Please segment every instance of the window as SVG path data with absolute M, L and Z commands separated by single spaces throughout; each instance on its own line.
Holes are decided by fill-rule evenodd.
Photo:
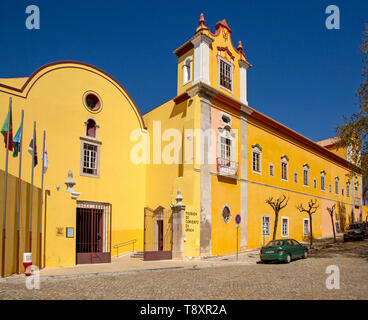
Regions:
M 84 95 L 84 103 L 88 110 L 94 112 L 100 111 L 102 104 L 100 99 L 96 93 L 88 92 Z
M 86 125 L 86 136 L 88 137 L 97 138 L 97 128 L 95 120 L 94 120 L 90 118 L 90 119 L 87 120 Z
M 298 174 L 296 171 L 294 174 L 294 183 L 298 183 Z
M 234 161 L 234 147 L 235 135 L 227 124 L 224 128 L 219 128 L 218 135 L 218 149 L 217 168 L 218 174 L 222 175 L 231 176 L 236 176 L 238 171 L 238 163 Z
M 183 65 L 183 86 L 192 80 L 192 58 L 190 57 L 188 57 L 185 61 Z
M 324 191 L 325 191 L 325 171 L 322 171 L 321 174 L 320 178 L 321 186 L 321 190 Z
M 219 59 L 220 69 L 220 86 L 229 90 L 232 91 L 232 66 L 228 63 L 221 59 Z
M 339 193 L 339 177 L 335 177 L 335 194 L 338 195 Z
M 304 219 L 303 222 L 303 235 L 305 236 L 309 236 L 309 219 Z
M 269 166 L 269 175 L 273 177 L 274 175 L 274 166 L 275 165 L 271 164 Z
M 344 196 L 344 188 L 341 189 L 342 193 L 342 196 Z
M 346 184 L 346 197 L 350 197 L 350 184 L 348 181 Z
M 280 236 L 284 237 L 288 237 L 289 233 L 289 229 L 288 222 L 289 218 L 285 217 L 282 217 L 281 222 L 282 220 L 282 235 Z
M 313 186 L 316 190 L 317 186 L 317 179 L 314 178 L 313 181 Z
M 287 181 L 288 179 L 288 164 L 289 158 L 285 155 L 281 157 L 281 179 Z
M 270 234 L 270 217 L 268 216 L 263 216 L 262 219 L 262 232 L 263 236 L 269 236 Z
M 83 173 L 85 173 L 93 175 L 97 175 L 97 164 L 96 166 L 97 160 L 97 151 L 98 147 L 96 145 L 92 145 L 87 143 L 83 143 Z
M 261 154 L 262 148 L 257 144 L 252 146 L 252 169 L 254 173 L 261 173 Z
M 96 122 L 93 118 L 88 118 L 85 122 L 85 136 L 80 138 L 81 142 L 80 157 L 80 175 L 86 176 L 99 177 L 99 170 L 100 148 L 101 142 L 97 140 L 97 132 L 98 126 Z
M 220 138 L 220 157 L 225 160 L 230 161 L 231 161 L 231 141 L 229 138 L 221 137 Z
M 222 217 L 225 223 L 229 223 L 231 219 L 231 211 L 228 205 L 225 205 L 222 210 Z
M 305 186 L 309 186 L 309 167 L 307 164 L 303 166 L 303 185 Z

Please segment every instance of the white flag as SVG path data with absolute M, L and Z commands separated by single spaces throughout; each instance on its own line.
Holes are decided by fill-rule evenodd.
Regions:
M 46 172 L 48 168 L 48 159 L 46 146 L 46 142 L 45 140 L 45 144 L 43 152 L 43 173 L 47 173 Z

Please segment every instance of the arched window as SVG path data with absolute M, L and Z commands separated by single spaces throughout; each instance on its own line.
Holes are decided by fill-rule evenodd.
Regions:
M 262 148 L 259 144 L 256 144 L 252 145 L 252 172 L 260 174 L 261 172 L 261 156 Z
M 86 136 L 88 137 L 97 138 L 97 126 L 95 120 L 94 120 L 90 118 L 90 119 L 87 120 L 86 125 Z
M 183 67 L 183 85 L 184 85 L 192 80 L 192 59 L 193 58 L 189 57 L 185 60 Z
M 304 164 L 303 167 L 303 185 L 305 186 L 309 186 L 309 166 L 308 164 Z
M 288 181 L 288 166 L 289 158 L 285 155 L 284 154 L 281 158 L 281 180 Z

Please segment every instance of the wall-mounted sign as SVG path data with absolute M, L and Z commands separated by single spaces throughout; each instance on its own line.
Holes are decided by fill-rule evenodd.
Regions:
M 66 237 L 69 238 L 74 238 L 74 228 L 72 227 L 66 227 Z

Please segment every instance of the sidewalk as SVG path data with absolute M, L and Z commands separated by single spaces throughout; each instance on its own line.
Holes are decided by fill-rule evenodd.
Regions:
M 178 260 L 143 261 L 142 259 L 126 257 L 112 257 L 112 263 L 90 264 L 84 264 L 67 267 L 61 267 L 45 268 L 40 270 L 40 279 L 65 278 L 120 274 L 141 272 L 158 271 L 174 269 L 202 268 L 232 265 L 236 264 L 245 265 L 254 264 L 259 257 L 258 250 L 252 249 L 243 252 L 239 252 L 237 261 L 236 254 L 231 254 L 224 256 L 205 257 L 207 258 L 197 257 L 192 259 Z M 24 280 L 25 276 L 24 274 L 14 274 L 6 278 L 0 280 L 0 282 L 10 282 Z

